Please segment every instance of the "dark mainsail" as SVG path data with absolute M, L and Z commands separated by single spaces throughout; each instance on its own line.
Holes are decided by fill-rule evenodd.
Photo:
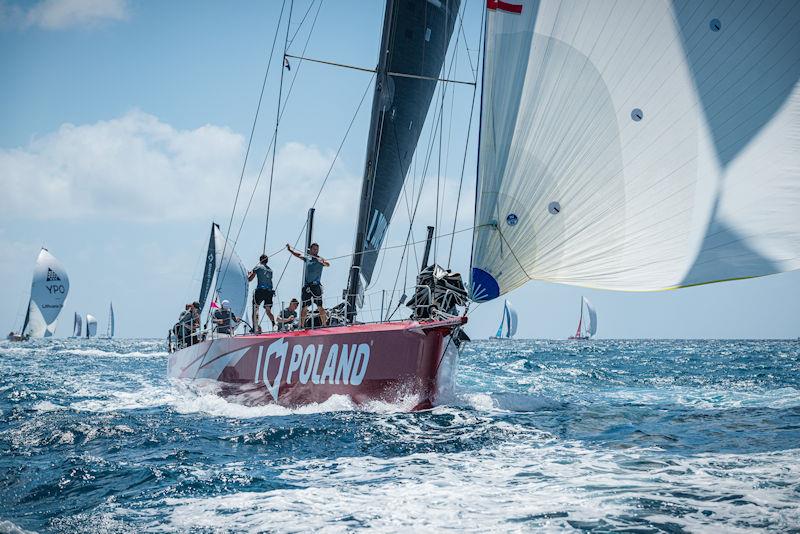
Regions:
M 216 268 L 215 235 L 214 228 L 215 230 L 216 223 L 212 223 L 209 244 L 205 264 L 205 268 L 202 280 L 202 284 L 199 298 L 200 308 L 202 310 L 205 304 L 214 276 Z
M 408 169 L 415 151 L 444 61 L 461 0 L 387 0 L 376 80 L 353 258 L 347 295 L 349 320 L 355 316 L 355 304 L 359 288 L 359 278 L 365 285 L 370 282 L 380 248 L 403 186 Z

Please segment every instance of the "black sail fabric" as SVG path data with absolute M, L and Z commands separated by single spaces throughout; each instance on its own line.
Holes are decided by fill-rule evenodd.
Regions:
M 216 268 L 215 236 L 214 231 L 216 224 L 212 222 L 209 244 L 205 264 L 205 266 L 200 294 L 198 302 L 200 303 L 200 310 L 204 307 L 209 291 L 210 291 Z
M 353 265 L 359 267 L 365 285 L 370 282 L 380 248 L 402 189 L 405 178 L 419 139 L 444 61 L 459 9 L 460 0 L 414 0 L 396 1 L 388 0 L 372 113 Z

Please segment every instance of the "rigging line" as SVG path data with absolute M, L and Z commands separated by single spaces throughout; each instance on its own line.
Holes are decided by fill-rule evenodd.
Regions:
M 428 240 L 423 238 L 422 240 L 389 246 L 382 247 L 382 250 L 390 250 L 402 248 L 412 245 L 416 245 L 424 243 Z M 480 225 L 466 227 L 455 231 L 453 233 L 457 234 L 473 230 L 481 227 L 496 226 L 489 223 Z M 329 261 L 335 261 L 353 256 L 353 252 L 348 254 L 325 258 Z M 450 236 L 452 234 L 448 233 L 432 237 L 434 238 L 431 239 L 436 240 Z M 366 254 L 370 251 L 359 252 L 358 254 Z
M 464 153 L 462 161 L 459 184 L 453 221 L 453 231 L 455 231 L 455 227 L 457 222 L 461 196 L 465 173 L 466 161 L 469 149 L 472 123 L 474 114 L 476 94 L 477 94 L 477 86 L 473 91 L 472 100 L 468 122 L 468 128 L 466 138 Z M 447 268 L 450 268 L 454 243 L 454 233 L 451 238 L 448 257 Z
M 291 46 L 301 29 L 308 15 L 316 2 L 316 0 L 312 0 L 309 5 L 305 13 L 299 23 L 297 28 L 292 36 L 288 41 L 288 46 Z
M 277 147 L 277 137 L 281 115 L 281 105 L 283 84 L 285 72 L 286 53 L 288 48 L 289 33 L 294 0 L 290 0 L 290 7 L 287 22 L 287 27 L 283 55 L 281 59 L 281 71 L 276 112 L 276 116 L 272 147 L 272 152 L 271 165 L 268 189 L 266 217 L 265 223 L 264 238 L 262 249 L 262 254 L 266 252 L 266 247 L 270 216 L 271 204 L 271 200 L 274 178 L 274 171 Z
M 276 43 L 280 25 L 285 8 L 286 0 L 284 0 L 281 9 L 269 55 L 257 105 L 243 163 L 237 187 L 235 198 L 226 232 L 225 241 L 221 258 L 224 257 L 225 250 L 228 240 L 240 194 L 244 176 L 258 118 L 260 114 L 260 109 L 263 99 L 266 84 Z
M 483 226 L 494 226 L 500 236 L 502 240 L 506 245 L 522 271 L 526 276 L 530 280 L 535 279 L 529 275 L 520 261 L 517 257 L 513 249 L 507 241 L 504 236 L 498 225 L 492 224 L 482 225 Z
M 312 205 L 312 209 L 315 207 L 332 172 L 334 166 L 337 161 L 342 149 L 359 113 L 361 108 L 374 80 L 374 75 L 367 85 L 362 95 L 356 110 L 353 115 L 340 144 L 323 181 Z M 291 256 L 288 259 L 275 286 L 277 288 L 281 281 L 288 267 Z M 304 232 L 307 224 L 307 219 L 303 225 L 297 238 L 294 246 L 296 247 Z
M 241 220 L 237 235 L 234 241 L 234 245 L 238 243 L 239 238 L 250 209 L 253 200 L 259 184 L 271 150 L 276 140 L 274 135 L 273 135 L 262 163 L 250 196 L 248 203 Z M 285 112 L 293 90 L 294 85 L 300 70 L 301 62 L 296 69 L 288 90 L 286 97 L 281 108 L 281 119 Z M 307 47 L 316 22 L 316 16 L 315 18 L 303 49 Z
M 449 83 L 473 86 L 477 84 L 473 81 L 459 80 L 454 79 L 420 75 L 417 74 L 388 71 L 386 73 L 387 76 L 416 79 Z M 354 70 L 362 72 L 375 73 L 376 69 L 364 67 L 308 57 L 301 55 L 286 54 L 286 57 L 326 65 Z

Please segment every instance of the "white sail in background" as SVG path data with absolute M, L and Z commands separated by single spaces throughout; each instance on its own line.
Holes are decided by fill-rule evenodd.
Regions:
M 225 237 L 218 226 L 214 224 L 215 249 L 217 272 L 213 287 L 215 291 L 212 296 L 216 295 L 218 305 L 223 300 L 229 300 L 231 310 L 237 318 L 243 317 L 247 302 L 248 289 L 247 270 L 229 242 L 226 247 Z
M 586 333 L 589 338 L 595 335 L 597 331 L 597 317 L 595 308 L 592 305 L 589 300 L 582 296 L 583 303 L 586 307 L 588 314 L 588 320 L 586 326 Z
M 110 339 L 114 337 L 115 327 L 115 318 L 114 314 L 113 303 L 109 303 L 109 313 L 107 326 L 106 337 Z
M 22 333 L 34 338 L 50 337 L 56 332 L 57 320 L 69 291 L 69 279 L 61 263 L 46 249 L 42 248 L 38 256 L 34 270 L 29 304 L 24 323 Z
M 95 317 L 90 314 L 86 314 L 86 338 L 96 337 L 97 333 L 97 321 Z
M 82 333 L 82 319 L 81 315 L 76 312 L 74 314 L 73 337 L 81 337 Z
M 489 2 L 487 29 L 472 278 L 473 299 L 483 301 L 495 298 L 533 279 L 616 290 L 659 290 L 800 269 L 800 41 L 800 1 L 784 0 L 766 2 L 693 0 L 539 1 Z
M 511 339 L 515 335 L 517 330 L 518 320 L 516 309 L 512 305 L 510 301 L 506 300 L 505 305 L 507 321 L 507 330 L 506 337 Z

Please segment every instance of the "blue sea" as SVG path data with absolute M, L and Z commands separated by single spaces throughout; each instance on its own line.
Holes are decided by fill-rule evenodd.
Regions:
M 293 410 L 275 406 L 243 407 L 166 379 L 167 355 L 161 340 L 57 340 L 0 345 L 0 532 L 163 532 L 432 531 L 483 532 L 574 531 L 705 532 L 800 529 L 800 341 L 486 341 L 469 343 L 460 355 L 455 396 L 430 411 L 406 413 L 416 400 L 355 407 L 345 397 Z

